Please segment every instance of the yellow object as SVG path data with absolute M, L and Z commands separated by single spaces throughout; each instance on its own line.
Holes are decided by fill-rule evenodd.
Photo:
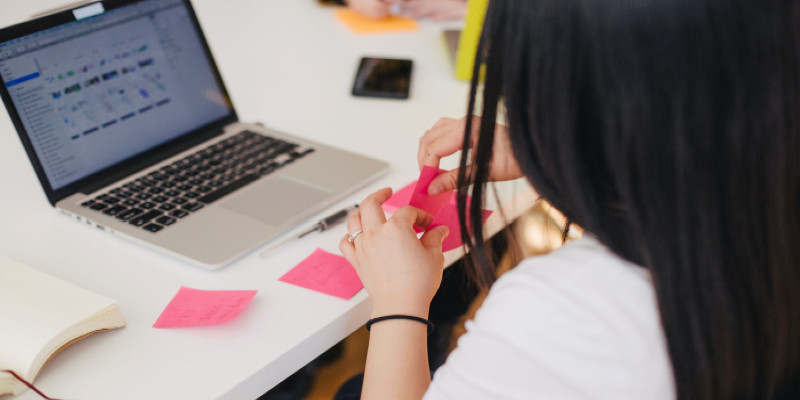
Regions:
M 468 0 L 467 11 L 464 28 L 461 33 L 456 57 L 455 70 L 456 78 L 464 80 L 471 80 L 473 71 L 475 57 L 489 0 Z
M 334 15 L 342 22 L 355 32 L 359 34 L 363 34 L 398 31 L 409 31 L 418 29 L 417 21 L 410 18 L 393 16 L 381 19 L 374 19 L 363 16 L 349 9 L 341 8 L 334 11 Z

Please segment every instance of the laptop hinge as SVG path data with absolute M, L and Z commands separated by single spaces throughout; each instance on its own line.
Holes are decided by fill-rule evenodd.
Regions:
M 58 13 L 94 3 L 101 3 L 101 1 L 95 0 L 83 0 L 81 1 L 75 2 L 62 6 L 40 12 L 35 14 L 31 16 L 31 20 L 32 19 L 38 18 Z

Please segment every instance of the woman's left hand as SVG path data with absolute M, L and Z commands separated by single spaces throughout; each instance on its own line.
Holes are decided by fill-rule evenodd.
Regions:
M 395 314 L 404 314 L 427 318 L 430 303 L 441 282 L 444 263 L 444 258 L 441 248 L 442 242 L 448 233 L 447 227 L 442 226 L 429 230 L 419 240 L 413 226 L 425 228 L 432 222 L 432 216 L 416 208 L 408 206 L 399 210 L 387 221 L 381 204 L 390 198 L 392 194 L 391 188 L 385 188 L 374 193 L 362 202 L 358 210 L 349 217 L 347 224 L 349 234 L 341 240 L 339 247 L 342 253 L 354 267 L 373 301 L 373 317 Z M 352 243 L 348 239 L 349 235 L 360 230 L 363 232 L 356 236 Z

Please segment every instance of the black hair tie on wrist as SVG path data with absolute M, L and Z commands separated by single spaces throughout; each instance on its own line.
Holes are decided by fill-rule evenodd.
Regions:
M 428 329 L 427 333 L 429 334 L 434 331 L 434 326 L 432 322 L 426 319 L 414 316 L 406 315 L 401 315 L 390 315 L 379 317 L 373 318 L 368 320 L 365 326 L 367 331 L 370 331 L 371 327 L 374 323 L 380 322 L 385 320 L 396 319 L 403 319 L 410 320 L 422 323 L 427 325 Z

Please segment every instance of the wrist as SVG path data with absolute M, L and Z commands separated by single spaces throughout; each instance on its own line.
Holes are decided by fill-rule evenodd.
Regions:
M 415 304 L 411 303 L 397 304 L 389 304 L 373 303 L 372 312 L 370 318 L 375 318 L 390 315 L 407 315 L 427 319 L 429 314 L 429 303 L 421 303 Z
M 384 322 L 383 326 L 389 325 L 388 322 L 401 323 L 406 324 L 405 328 L 417 327 L 416 328 L 424 326 L 428 334 L 432 333 L 435 329 L 433 323 L 427 319 L 418 317 L 400 314 L 396 314 L 394 315 L 389 315 L 370 319 L 366 322 L 365 327 L 367 331 L 371 331 L 372 325 Z

